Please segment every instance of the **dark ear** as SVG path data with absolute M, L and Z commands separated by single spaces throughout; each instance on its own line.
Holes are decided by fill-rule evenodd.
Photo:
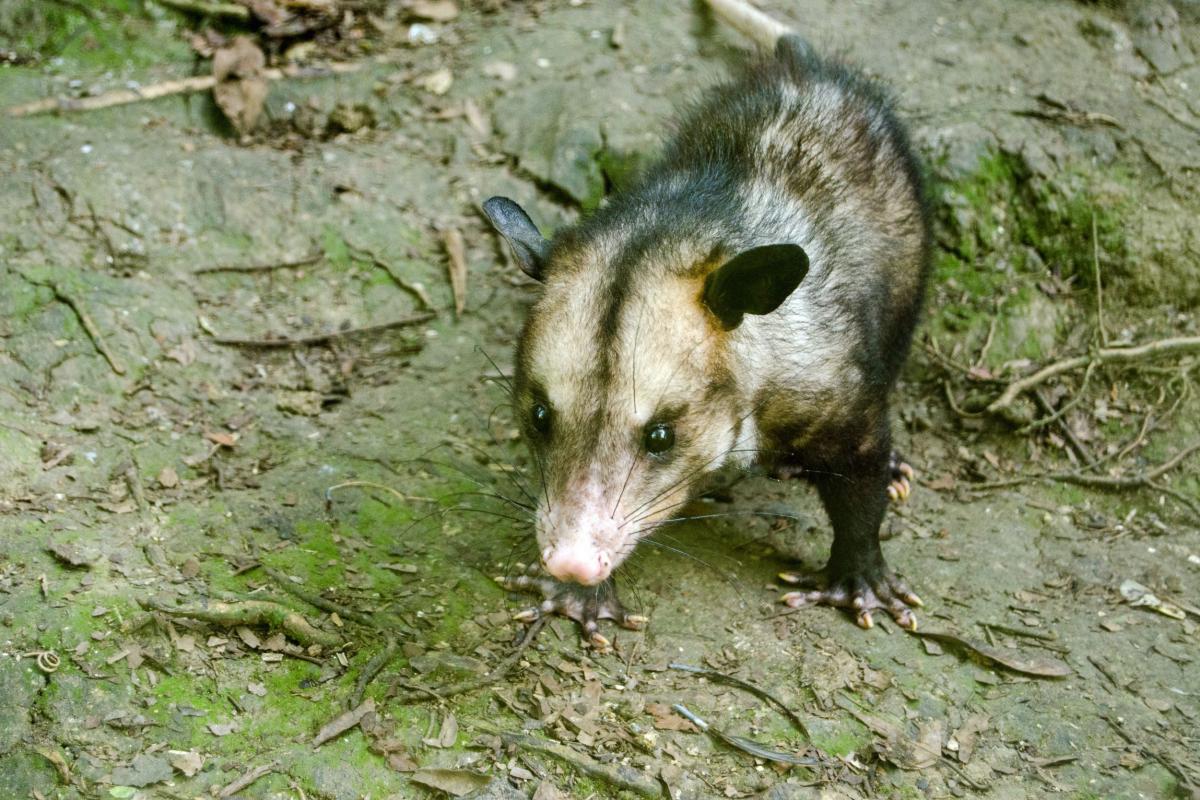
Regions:
M 724 330 L 732 330 L 740 324 L 745 314 L 767 314 L 775 310 L 796 288 L 807 273 L 809 265 L 808 256 L 800 246 L 792 244 L 773 244 L 750 249 L 738 255 L 709 274 L 706 279 L 703 294 L 703 303 L 719 319 Z
M 544 277 L 544 267 L 550 244 L 542 235 L 529 217 L 519 205 L 507 198 L 498 196 L 488 199 L 482 206 L 484 212 L 495 228 L 508 242 L 523 271 L 533 279 L 542 281 Z

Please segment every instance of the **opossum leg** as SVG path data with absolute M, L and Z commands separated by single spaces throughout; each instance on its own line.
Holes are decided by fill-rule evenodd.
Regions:
M 895 503 L 905 503 L 912 492 L 912 482 L 915 478 L 915 472 L 913 468 L 899 452 L 892 450 L 889 459 L 888 467 L 890 476 L 887 492 L 889 499 Z
M 821 604 L 850 609 L 861 627 L 873 627 L 872 611 L 885 609 L 901 627 L 916 629 L 917 620 L 911 609 L 922 605 L 920 598 L 890 570 L 883 557 L 878 534 L 888 503 L 891 460 L 886 451 L 873 458 L 859 458 L 852 466 L 816 477 L 814 481 L 832 523 L 834 539 L 829 560 L 822 572 L 822 588 L 786 593 L 781 600 L 793 607 Z
M 646 617 L 628 612 L 619 600 L 612 577 L 597 586 L 586 586 L 570 583 L 562 583 L 544 574 L 537 565 L 533 565 L 520 574 L 513 576 L 498 577 L 496 581 L 509 590 L 538 593 L 542 595 L 543 601 L 514 615 L 514 619 L 528 623 L 548 614 L 559 614 L 577 622 L 586 641 L 601 653 L 611 649 L 611 642 L 599 630 L 599 620 L 612 620 L 623 627 L 633 630 L 640 630 L 647 621 Z

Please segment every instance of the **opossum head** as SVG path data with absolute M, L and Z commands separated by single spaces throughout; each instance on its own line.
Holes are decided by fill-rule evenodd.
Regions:
M 509 244 L 525 272 L 543 283 L 542 293 L 529 312 L 518 346 L 513 404 L 539 473 L 536 530 L 542 564 L 556 579 L 590 585 L 602 582 L 632 551 L 638 540 L 677 514 L 704 475 L 731 461 L 748 461 L 753 447 L 753 405 L 736 373 L 730 345 L 746 314 L 770 314 L 789 296 L 807 272 L 808 260 L 800 246 L 779 243 L 732 254 L 710 241 L 609 235 L 572 229 L 547 242 L 520 208 L 504 198 L 491 198 L 483 208 Z

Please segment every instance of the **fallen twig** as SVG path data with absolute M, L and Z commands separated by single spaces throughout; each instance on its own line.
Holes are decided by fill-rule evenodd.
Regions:
M 249 7 L 235 3 L 215 2 L 203 2 L 203 0 L 155 0 L 160 4 L 182 12 L 215 17 L 223 17 L 245 22 L 249 21 L 251 16 Z
M 1145 487 L 1150 486 L 1153 481 L 1173 469 L 1190 456 L 1200 450 L 1200 442 L 1196 442 L 1182 449 L 1174 456 L 1148 472 L 1130 477 L 1113 477 L 1081 474 L 1074 472 L 1050 474 L 1044 477 L 1054 480 L 1088 486 L 1113 489 Z
M 217 83 L 213 75 L 206 75 L 167 81 L 131 89 L 116 90 L 89 97 L 75 98 L 48 98 L 7 108 L 3 113 L 10 117 L 23 117 L 55 112 L 61 113 L 91 111 L 170 96 L 211 90 Z M 286 78 L 314 78 L 355 72 L 362 68 L 362 63 L 333 62 L 320 67 L 307 67 L 291 66 L 263 70 L 262 77 L 270 81 L 277 81 Z
M 362 703 L 366 688 L 378 674 L 395 656 L 398 649 L 397 641 L 394 636 L 388 636 L 385 648 L 370 659 L 360 672 L 354 691 L 347 702 L 348 709 L 357 707 Z
M 1011 487 L 1031 482 L 1047 480 L 1113 491 L 1144 488 L 1160 492 L 1171 497 L 1189 509 L 1195 517 L 1200 518 L 1200 504 L 1186 495 L 1156 481 L 1200 448 L 1199 442 L 1185 448 L 1170 459 L 1149 472 L 1127 477 L 1115 477 L 1087 474 L 1078 471 L 1047 473 L 969 485 L 965 488 L 972 491 L 985 491 Z
M 74 313 L 96 349 L 105 359 L 115 374 L 123 375 L 127 372 L 125 367 L 108 346 L 99 328 L 83 306 L 73 297 L 67 293 L 56 283 L 33 280 L 26 278 L 30 283 L 48 288 L 53 292 L 55 299 L 68 306 Z
M 315 628 L 300 614 L 284 606 L 270 601 L 254 600 L 235 602 L 210 601 L 205 605 L 189 605 L 171 606 L 151 598 L 138 601 L 144 608 L 171 616 L 191 618 L 228 627 L 243 625 L 266 625 L 279 628 L 296 641 L 305 645 L 319 645 L 325 647 L 335 647 L 342 643 L 336 635 Z
M 426 498 L 418 498 L 409 496 L 392 487 L 375 482 L 362 480 L 352 480 L 333 485 L 326 488 L 325 493 L 325 500 L 327 509 L 332 506 L 334 492 L 344 488 L 357 487 L 371 488 L 388 492 L 402 502 L 408 502 L 419 499 L 428 499 Z
M 337 339 L 372 333 L 395 328 L 415 325 L 434 319 L 435 313 L 426 312 L 387 322 L 296 338 L 266 339 L 250 339 L 214 336 L 212 340 L 218 345 L 255 348 L 279 348 L 302 347 L 324 344 Z
M 314 592 L 307 591 L 298 586 L 284 574 L 279 571 L 265 565 L 260 565 L 265 572 L 276 582 L 280 589 L 317 608 L 330 613 L 335 613 L 342 617 L 365 625 L 376 626 L 376 621 L 370 617 L 336 603 Z
M 674 704 L 673 709 L 695 725 L 701 730 L 732 747 L 755 757 L 795 766 L 818 766 L 822 762 L 814 757 L 798 756 L 769 748 L 748 738 L 724 733 L 693 713 L 684 704 Z
M 221 789 L 218 794 L 218 798 L 229 798 L 247 788 L 256 781 L 276 769 L 277 763 L 273 761 L 250 770 Z
M 441 232 L 442 242 L 448 258 L 448 269 L 454 301 L 456 316 L 460 316 L 465 309 L 467 286 L 467 266 L 465 254 L 465 243 L 461 232 L 456 228 L 447 228 Z
M 423 309 L 429 311 L 435 311 L 433 303 L 423 285 L 419 283 L 409 281 L 399 275 L 390 264 L 373 251 L 349 241 L 346 241 L 351 257 L 358 260 L 367 261 L 377 268 L 384 270 L 398 287 L 415 298 Z
M 251 272 L 260 272 L 303 267 L 316 263 L 324 258 L 324 253 L 319 252 L 294 260 L 288 261 L 241 265 L 221 265 L 201 267 L 193 271 L 193 274 L 204 274 L 238 272 L 244 273 Z
M 1084 390 L 1089 380 L 1095 362 L 1092 362 L 1085 373 L 1084 381 L 1075 397 L 1056 410 L 1041 388 L 1035 389 L 1033 393 L 1038 403 L 1049 416 L 1028 425 L 1022 431 L 1032 430 L 1052 422 L 1056 423 L 1070 447 L 1088 469 L 1092 468 L 1096 460 L 1078 438 L 1073 430 L 1063 417 L 1069 410 L 1080 402 L 1083 397 Z
M 811 739 L 806 726 L 796 713 L 780 700 L 765 690 L 745 680 L 713 670 L 679 663 L 671 663 L 667 665 L 672 669 L 689 672 L 713 680 L 724 682 L 749 692 L 767 701 L 775 706 L 790 719 L 799 731 L 807 739 Z
M 417 685 L 413 686 L 408 694 L 395 698 L 403 703 L 412 702 L 427 694 L 443 701 L 449 697 L 482 688 L 497 682 L 505 677 L 517 663 L 525 650 L 536 638 L 548 618 L 542 617 L 529 625 L 523 638 L 511 654 L 484 676 L 435 690 Z M 394 690 L 399 684 L 398 680 L 389 690 L 387 697 L 395 697 Z
M 499 730 L 487 725 L 479 725 L 480 729 L 497 736 L 507 745 L 542 753 L 565 762 L 587 776 L 603 781 L 619 789 L 630 791 L 646 797 L 656 798 L 663 796 L 662 786 L 635 768 L 620 764 L 606 765 L 556 742 L 520 733 Z
M 369 698 L 353 708 L 342 713 L 321 727 L 311 743 L 314 749 L 319 747 L 326 742 L 357 726 L 366 715 L 374 712 L 376 707 L 374 699 Z
M 1126 363 L 1171 353 L 1186 352 L 1200 352 L 1200 336 L 1163 339 L 1132 347 L 1116 347 L 1100 348 L 1091 354 L 1073 357 L 1050 364 L 1030 375 L 1009 384 L 997 399 L 987 406 L 987 411 L 996 415 L 1007 408 L 1023 393 L 1058 375 L 1085 366 L 1094 361 L 1102 363 Z

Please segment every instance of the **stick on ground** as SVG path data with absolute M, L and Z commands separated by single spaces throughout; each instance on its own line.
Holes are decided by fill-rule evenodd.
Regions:
M 482 730 L 497 736 L 507 745 L 541 753 L 563 761 L 588 776 L 605 782 L 616 788 L 633 792 L 645 797 L 655 798 L 663 796 L 662 787 L 647 775 L 632 767 L 618 764 L 612 766 L 603 764 L 562 744 L 538 737 L 481 726 Z
M 1051 364 L 1026 377 L 1010 383 L 998 398 L 987 407 L 988 412 L 995 414 L 1010 406 L 1021 394 L 1060 374 L 1085 366 L 1094 361 L 1105 363 L 1127 363 L 1173 353 L 1200 352 L 1200 336 L 1169 338 L 1131 347 L 1111 347 L 1098 349 L 1095 353 L 1068 358 Z
M 137 88 L 116 90 L 89 97 L 75 98 L 48 98 L 7 108 L 3 113 L 10 117 L 24 117 L 56 112 L 61 113 L 90 111 L 182 94 L 209 91 L 217 84 L 212 74 L 167 81 Z M 302 67 L 291 66 L 264 70 L 262 76 L 270 81 L 277 81 L 286 78 L 315 78 L 355 72 L 363 68 L 360 63 L 335 62 L 319 67 Z
M 252 339 L 216 336 L 211 340 L 220 345 L 228 346 L 269 349 L 314 346 L 328 343 L 337 339 L 378 332 L 395 328 L 415 325 L 434 319 L 435 313 L 426 312 L 387 322 L 296 338 L 264 339 Z
M 497 682 L 505 677 L 518 662 L 522 654 L 535 639 L 549 617 L 542 617 L 529 625 L 522 640 L 510 655 L 484 676 L 435 690 L 419 686 L 412 687 L 409 693 L 396 698 L 402 703 L 412 702 L 429 694 L 441 701 L 452 696 L 476 690 Z M 396 688 L 400 684 L 397 680 L 389 690 L 388 697 L 392 697 Z
M 316 252 L 298 259 L 288 261 L 239 265 L 221 265 L 201 267 L 193 271 L 193 274 L 206 274 L 236 272 L 241 273 L 252 273 L 297 268 L 314 264 L 324 258 L 324 253 Z
M 336 635 L 317 629 L 297 612 L 273 602 L 259 600 L 235 602 L 223 602 L 211 601 L 203 605 L 187 605 L 171 606 L 151 598 L 139 601 L 144 608 L 171 616 L 191 618 L 228 627 L 243 625 L 266 625 L 279 628 L 298 643 L 305 645 L 317 644 L 326 647 L 335 647 L 341 644 L 341 639 Z

